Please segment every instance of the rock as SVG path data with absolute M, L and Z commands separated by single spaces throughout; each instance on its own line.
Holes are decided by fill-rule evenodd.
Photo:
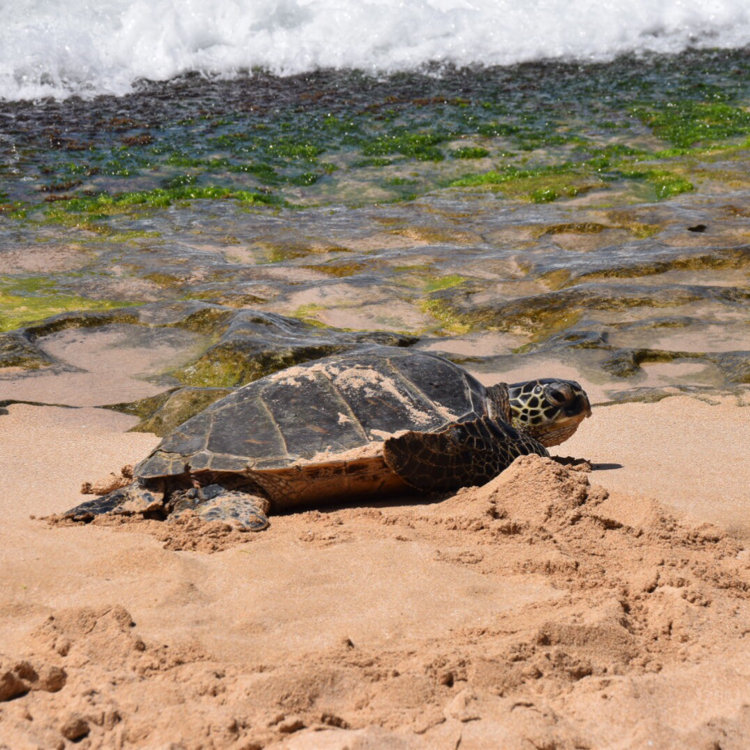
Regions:
M 74 713 L 64 723 L 61 728 L 61 734 L 67 739 L 73 742 L 79 741 L 85 737 L 90 733 L 90 727 L 87 721 L 81 715 Z

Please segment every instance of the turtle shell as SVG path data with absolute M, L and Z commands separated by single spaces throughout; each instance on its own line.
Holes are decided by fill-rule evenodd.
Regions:
M 238 472 L 270 470 L 288 468 L 299 462 L 314 463 L 320 455 L 330 456 L 373 443 L 381 443 L 390 435 L 405 430 L 433 432 L 453 422 L 473 420 L 493 410 L 503 414 L 502 399 L 496 408 L 492 389 L 487 389 L 458 365 L 434 354 L 395 347 L 374 346 L 302 364 L 264 377 L 234 391 L 176 428 L 135 470 L 136 475 L 145 479 L 201 472 Z

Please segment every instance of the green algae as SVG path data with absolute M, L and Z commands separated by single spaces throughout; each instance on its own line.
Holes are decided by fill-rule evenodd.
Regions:
M 15 200 L 17 201 L 12 201 L 0 202 L 0 216 L 4 216 L 11 219 L 22 220 L 27 217 L 29 210 L 29 206 L 26 202 Z
M 222 333 L 233 317 L 233 311 L 224 307 L 210 305 L 206 305 L 178 319 L 172 326 L 180 328 L 214 338 Z
M 441 331 L 446 334 L 461 335 L 479 330 L 495 330 L 530 337 L 532 343 L 543 341 L 556 333 L 563 331 L 579 322 L 582 316 L 582 310 L 569 310 L 567 305 L 539 306 L 528 310 L 515 306 L 511 301 L 502 312 L 483 308 L 471 310 L 462 309 L 449 298 L 444 295 L 436 295 L 421 302 L 419 308 L 431 315 L 442 324 Z
M 440 298 L 426 298 L 419 301 L 419 309 L 433 317 L 440 324 L 439 328 L 439 332 L 450 335 L 463 335 L 469 333 L 474 327 L 471 322 L 467 320 L 467 316 L 457 313 L 451 304 L 445 300 Z
M 570 198 L 594 189 L 608 189 L 613 181 L 622 180 L 646 183 L 657 200 L 663 200 L 693 190 L 695 185 L 677 170 L 655 168 L 645 169 L 637 167 L 638 160 L 625 159 L 614 164 L 607 161 L 607 170 L 602 167 L 602 162 L 595 160 L 580 163 L 568 162 L 531 169 L 524 169 L 513 166 L 507 166 L 501 170 L 493 170 L 479 174 L 469 174 L 451 181 L 450 187 L 486 187 L 500 190 L 508 197 L 538 203 L 548 203 L 564 197 Z
M 327 328 L 326 324 L 319 320 L 318 315 L 326 310 L 325 306 L 314 303 L 310 303 L 301 305 L 291 312 L 290 316 L 313 326 L 321 328 Z
M 557 224 L 545 227 L 539 234 L 539 236 L 560 234 L 564 233 L 587 234 L 596 234 L 600 233 L 606 229 L 611 228 L 606 225 L 593 222 L 566 222 L 568 223 Z
M 338 278 L 343 278 L 357 275 L 369 270 L 373 270 L 373 265 L 360 262 L 353 262 L 345 263 L 335 262 L 337 263 L 310 264 L 299 266 L 303 268 L 316 271 Z
M 313 172 L 305 172 L 289 178 L 290 184 L 301 186 L 307 186 L 315 184 L 320 179 L 321 175 Z
M 442 151 L 436 146 L 449 138 L 449 134 L 432 131 L 410 132 L 400 129 L 393 132 L 378 136 L 371 141 L 364 143 L 361 150 L 364 156 L 384 156 L 394 154 L 400 154 L 404 156 L 413 158 L 419 161 L 442 161 L 445 157 Z
M 233 164 L 229 166 L 228 171 L 236 173 L 244 173 L 252 175 L 259 180 L 262 184 L 278 185 L 283 182 L 283 178 L 271 165 L 262 163 L 244 163 L 240 164 Z
M 574 326 L 580 322 L 583 317 L 583 310 L 577 309 L 556 308 L 558 309 L 538 309 L 528 312 L 520 311 L 514 315 L 507 311 L 507 318 L 494 316 L 490 318 L 489 328 L 518 335 L 529 336 L 531 344 L 545 341 L 551 337 Z
M 232 392 L 231 388 L 195 387 L 186 387 L 168 391 L 134 402 L 122 403 L 109 405 L 107 408 L 127 414 L 140 417 L 141 421 L 129 430 L 132 432 L 149 432 L 162 437 L 170 433 L 173 429 L 201 411 L 214 402 Z
M 274 196 L 264 193 L 236 189 L 214 185 L 201 186 L 191 183 L 164 188 L 156 188 L 152 190 L 126 192 L 113 194 L 101 193 L 97 195 L 72 198 L 64 203 L 61 208 L 48 210 L 48 217 L 53 218 L 59 213 L 86 213 L 100 216 L 127 211 L 134 208 L 166 208 L 178 201 L 229 199 L 252 205 L 281 205 L 281 200 Z
M 92 328 L 114 324 L 122 324 L 141 325 L 136 305 L 128 306 L 128 302 L 123 305 L 112 309 L 92 310 L 76 310 L 72 312 L 64 312 L 31 324 L 23 329 L 23 333 L 29 340 L 34 341 L 55 333 L 73 328 Z
M 612 223 L 612 228 L 624 229 L 628 231 L 637 239 L 647 239 L 657 234 L 662 230 L 659 224 L 647 223 L 638 220 L 633 214 L 626 210 L 615 209 L 608 212 L 607 216 Z
M 587 174 L 579 165 L 565 164 L 545 166 L 534 169 L 523 169 L 510 165 L 500 170 L 494 170 L 480 174 L 469 174 L 450 182 L 450 187 L 484 187 L 501 190 L 503 194 L 510 198 L 525 200 L 536 203 L 552 202 L 562 197 L 574 197 L 580 193 L 604 186 L 601 179 L 594 174 Z
M 246 384 L 264 376 L 307 360 L 327 356 L 341 350 L 341 346 L 324 344 L 272 349 L 259 350 L 253 342 L 237 341 L 225 344 L 219 344 L 211 348 L 196 361 L 185 367 L 176 370 L 170 373 L 181 382 L 190 386 L 227 388 Z
M 487 157 L 491 153 L 487 149 L 480 147 L 462 147 L 453 150 L 449 153 L 451 157 L 457 159 L 478 159 Z
M 380 167 L 384 167 L 389 166 L 393 163 L 391 159 L 380 157 L 374 157 L 372 158 L 360 159 L 353 162 L 351 167 L 357 168 Z
M 633 169 L 621 171 L 622 176 L 628 179 L 643 181 L 650 186 L 656 199 L 663 200 L 685 192 L 694 191 L 694 185 L 683 176 L 674 172 L 662 169 L 653 169 L 647 170 Z
M 572 277 L 570 270 L 566 269 L 558 269 L 541 274 L 539 278 L 549 290 L 558 290 L 568 285 Z
M 466 277 L 456 274 L 450 274 L 450 275 L 438 277 L 434 277 L 425 281 L 424 290 L 429 293 L 441 290 L 454 288 L 462 285 L 467 281 Z
M 182 299 L 203 301 L 215 304 L 238 309 L 246 308 L 255 306 L 268 302 L 267 297 L 262 296 L 250 293 L 239 292 L 229 289 L 217 289 L 194 292 L 188 292 Z
M 450 182 L 450 187 L 471 187 L 504 185 L 510 182 L 531 177 L 537 177 L 541 175 L 546 175 L 560 171 L 563 167 L 543 167 L 536 170 L 524 169 L 513 166 L 508 166 L 500 170 L 493 170 L 478 174 L 467 174 Z
M 163 288 L 176 289 L 180 288 L 184 285 L 185 279 L 182 277 L 162 272 L 150 272 L 143 275 L 143 278 L 154 283 Z
M 698 145 L 713 143 L 731 138 L 750 135 L 750 112 L 741 107 L 731 105 L 722 101 L 707 101 L 673 100 L 658 108 L 643 105 L 634 107 L 631 112 L 653 131 L 658 137 L 669 142 L 679 149 L 691 149 Z
M 328 244 L 312 244 L 301 241 L 287 242 L 275 242 L 267 240 L 255 242 L 253 247 L 260 252 L 261 256 L 257 262 L 261 264 L 273 264 L 310 256 L 325 255 L 332 253 L 346 253 L 351 251 L 342 245 Z
M 544 203 L 556 200 L 560 197 L 560 193 L 553 187 L 547 184 L 546 186 L 535 189 L 528 193 L 528 196 L 531 201 L 535 203 Z M 566 194 L 570 197 L 574 197 L 579 192 L 574 188 L 568 188 Z
M 407 189 L 396 190 L 395 200 L 408 200 L 456 181 L 456 166 L 473 160 L 502 159 L 491 171 L 504 177 L 473 175 L 474 187 L 513 183 L 504 170 L 526 171 L 536 184 L 505 185 L 501 192 L 509 198 L 545 203 L 624 180 L 648 187 L 657 199 L 665 199 L 690 190 L 691 174 L 678 172 L 682 159 L 714 149 L 734 148 L 750 135 L 748 64 L 740 52 L 693 51 L 676 56 L 651 56 L 569 68 L 564 64 L 533 64 L 473 71 L 443 70 L 439 76 L 411 73 L 376 79 L 359 72 L 310 74 L 305 80 L 285 82 L 256 73 L 246 80 L 189 83 L 190 99 L 161 97 L 138 101 L 138 112 L 127 113 L 128 100 L 102 100 L 94 127 L 79 123 L 80 107 L 50 109 L 51 127 L 30 129 L 19 135 L 17 176 L 0 200 L 3 215 L 18 219 L 42 206 L 60 219 L 67 209 L 49 205 L 84 200 L 70 205 L 72 213 L 104 211 L 100 220 L 126 205 L 164 207 L 181 200 L 235 198 L 248 206 L 303 199 L 306 203 L 339 200 L 352 203 L 382 201 L 382 192 L 360 192 L 358 198 L 346 190 L 353 180 L 381 186 L 410 169 L 420 177 Z M 636 175 L 641 161 L 660 161 L 647 169 L 676 172 L 683 180 L 658 174 Z M 210 90 L 202 114 L 186 117 L 186 101 L 196 106 Z M 558 179 L 541 179 L 544 170 L 559 169 Z M 113 198 L 109 205 L 95 205 L 99 193 Z M 269 186 L 279 193 L 271 198 L 259 188 Z M 146 195 L 116 198 L 129 193 Z
M 58 282 L 47 277 L 22 277 L 0 276 L 0 331 L 10 331 L 34 321 L 38 321 L 63 312 L 83 310 L 107 310 L 122 307 L 124 303 L 120 301 L 89 299 L 60 289 Z
M 675 196 L 685 192 L 690 192 L 694 190 L 694 185 L 687 179 L 679 175 L 665 171 L 656 170 L 649 173 L 646 179 L 654 188 L 657 199 L 663 199 Z

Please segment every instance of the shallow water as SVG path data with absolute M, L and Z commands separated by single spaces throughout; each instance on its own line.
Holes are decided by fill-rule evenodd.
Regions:
M 163 84 L 146 84 L 131 96 L 4 104 L 2 191 L 0 218 L 0 330 L 11 331 L 58 312 L 198 300 L 228 314 L 243 307 L 272 312 L 320 325 L 365 331 L 386 330 L 420 337 L 419 345 L 472 361 L 472 368 L 495 372 L 538 362 L 545 371 L 555 361 L 596 388 L 601 398 L 654 398 L 678 390 L 737 389 L 750 382 L 750 156 L 750 75 L 745 50 L 620 59 L 608 64 L 531 64 L 507 68 L 444 70 L 440 76 L 411 73 L 377 79 L 344 70 L 279 79 L 264 73 L 227 82 L 190 76 Z M 19 359 L 4 355 L 5 375 L 17 377 Z M 6 336 L 0 352 L 16 351 L 19 339 Z M 172 346 L 173 340 L 145 339 L 143 347 Z M 201 329 L 207 345 L 224 334 Z

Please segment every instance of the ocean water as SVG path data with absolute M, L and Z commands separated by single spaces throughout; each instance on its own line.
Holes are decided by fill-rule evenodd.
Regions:
M 0 99 L 32 99 L 47 96 L 63 98 L 70 95 L 126 94 L 139 79 L 162 81 L 190 71 L 226 77 L 259 67 L 280 76 L 322 69 L 360 69 L 372 74 L 418 69 L 427 65 L 481 66 L 506 65 L 535 60 L 607 60 L 626 53 L 676 53 L 689 47 L 740 48 L 750 43 L 750 4 L 745 0 L 542 0 L 522 4 L 514 0 L 372 0 L 355 3 L 345 0 L 133 0 L 16 0 L 0 3 Z

